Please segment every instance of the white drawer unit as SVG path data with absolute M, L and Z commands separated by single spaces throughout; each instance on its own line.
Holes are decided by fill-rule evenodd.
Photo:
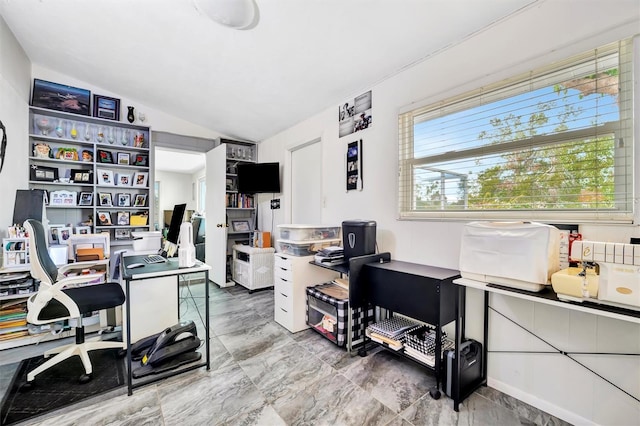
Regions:
M 275 321 L 290 331 L 295 333 L 308 328 L 306 321 L 306 288 L 311 286 L 330 281 L 339 276 L 337 272 L 315 266 L 310 264 L 315 256 L 294 256 L 282 253 L 275 253 L 274 278 L 274 313 Z

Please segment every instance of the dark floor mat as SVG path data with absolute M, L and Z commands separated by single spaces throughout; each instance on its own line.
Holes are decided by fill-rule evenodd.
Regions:
M 26 381 L 26 376 L 29 371 L 46 361 L 42 356 L 35 357 L 22 361 L 15 374 L 2 402 L 0 410 L 0 425 L 8 425 L 50 412 L 125 385 L 125 360 L 118 356 L 118 349 L 104 349 L 90 352 L 90 357 L 93 369 L 93 378 L 87 383 L 81 384 L 77 381 L 84 370 L 79 356 L 72 357 L 52 367 L 38 375 L 35 380 L 36 386 L 26 391 L 20 391 Z

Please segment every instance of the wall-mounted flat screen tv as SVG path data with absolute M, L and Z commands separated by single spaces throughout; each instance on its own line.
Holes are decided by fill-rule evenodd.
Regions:
M 260 193 L 280 193 L 280 186 L 279 163 L 276 162 L 272 163 L 240 163 L 237 167 L 237 189 L 239 193 L 251 194 Z

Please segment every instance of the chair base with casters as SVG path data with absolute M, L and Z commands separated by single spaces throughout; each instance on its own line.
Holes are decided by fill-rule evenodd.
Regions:
M 64 276 L 65 271 L 71 269 L 86 269 L 97 264 L 93 262 L 82 262 L 63 266 L 59 270 L 49 256 L 44 229 L 40 222 L 30 219 L 23 223 L 29 235 L 31 266 L 31 275 L 40 281 L 39 291 L 27 300 L 27 321 L 35 325 L 46 324 L 63 320 L 77 319 L 75 343 L 62 346 L 45 352 L 44 357 L 49 359 L 39 366 L 27 373 L 27 382 L 23 388 L 27 389 L 32 386 L 37 375 L 73 356 L 79 356 L 84 367 L 84 373 L 80 377 L 80 383 L 88 382 L 93 374 L 89 351 L 109 348 L 124 349 L 124 342 L 102 341 L 98 339 L 85 340 L 84 327 L 81 322 L 84 315 L 97 311 L 122 305 L 125 300 L 124 292 L 118 283 L 106 283 L 86 285 L 102 275 L 96 274 Z M 79 284 L 86 284 L 80 287 L 74 287 Z

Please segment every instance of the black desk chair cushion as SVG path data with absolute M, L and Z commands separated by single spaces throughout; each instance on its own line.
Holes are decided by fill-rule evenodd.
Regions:
M 64 289 L 61 291 L 69 296 L 78 307 L 80 313 L 84 314 L 99 310 L 106 309 L 122 305 L 125 301 L 125 295 L 120 285 L 116 283 L 107 283 L 83 287 Z M 71 315 L 66 307 L 56 299 L 53 299 L 39 312 L 38 319 L 43 320 L 51 320 Z

